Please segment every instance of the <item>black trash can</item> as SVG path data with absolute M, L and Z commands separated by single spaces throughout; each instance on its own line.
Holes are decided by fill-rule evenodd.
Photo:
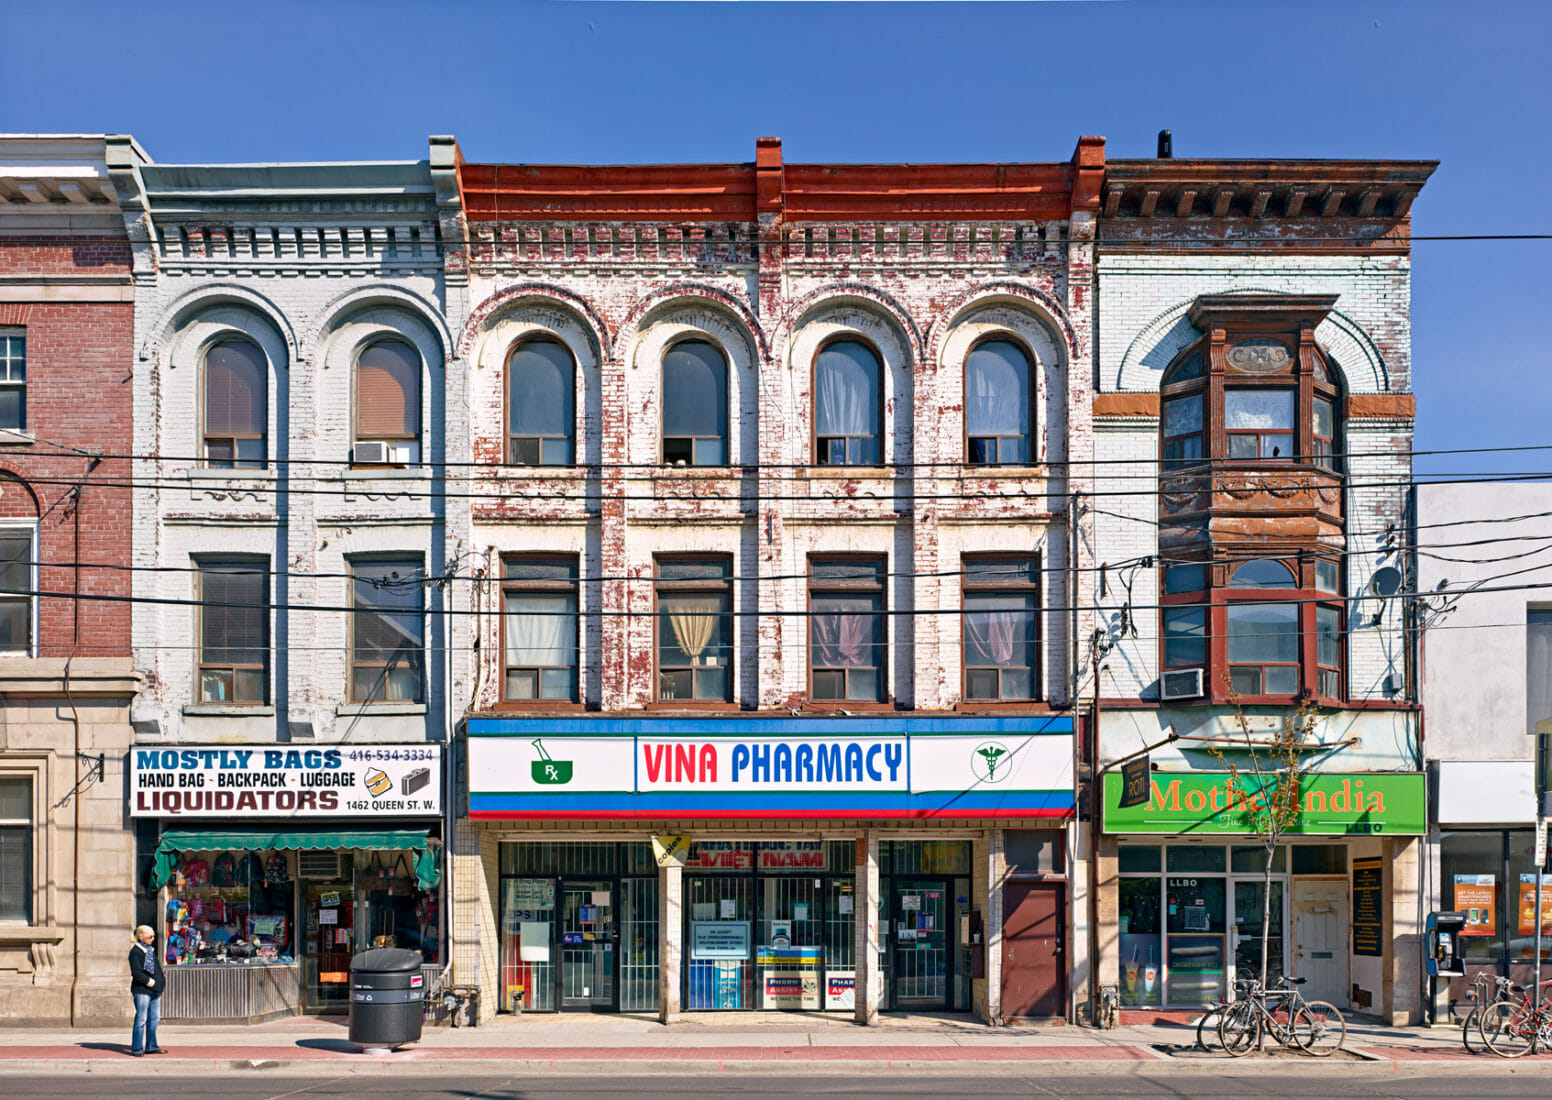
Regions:
M 420 1040 L 425 993 L 420 952 L 405 949 L 379 948 L 357 954 L 352 958 L 350 974 L 351 987 L 349 1037 L 352 1042 L 367 1048 L 392 1048 Z

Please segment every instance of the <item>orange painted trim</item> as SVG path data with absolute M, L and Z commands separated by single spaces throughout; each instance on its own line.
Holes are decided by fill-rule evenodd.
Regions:
M 1381 418 L 1388 419 L 1406 419 L 1415 418 L 1416 410 L 1415 396 L 1408 394 L 1365 394 L 1361 395 L 1349 395 L 1346 402 L 1346 414 L 1349 419 Z
M 1092 415 L 1098 418 L 1110 417 L 1114 418 L 1131 417 L 1157 417 L 1160 413 L 1160 399 L 1158 394 L 1144 393 L 1119 393 L 1117 394 L 1095 394 L 1092 399 Z

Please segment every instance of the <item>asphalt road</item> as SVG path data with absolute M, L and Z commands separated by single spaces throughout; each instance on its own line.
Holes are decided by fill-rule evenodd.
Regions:
M 541 1078 L 485 1077 L 458 1079 L 412 1075 L 279 1076 L 257 1071 L 197 1075 L 116 1077 L 98 1073 L 0 1074 L 0 1096 L 36 1098 L 198 1098 L 202 1100 L 353 1100 L 387 1096 L 431 1100 L 575 1100 L 582 1097 L 603 1100 L 684 1100 L 691 1096 L 724 1096 L 789 1100 L 795 1096 L 846 1097 L 1052 1097 L 1097 1100 L 1109 1098 L 1289 1098 L 1333 1100 L 1425 1100 L 1476 1096 L 1543 1099 L 1552 1093 L 1552 1065 L 1527 1067 L 1515 1076 L 1411 1073 L 1389 1076 L 1268 1072 L 1201 1074 L 1076 1075 L 1024 1070 L 991 1076 L 877 1074 L 774 1076 L 762 1074 L 546 1075 Z

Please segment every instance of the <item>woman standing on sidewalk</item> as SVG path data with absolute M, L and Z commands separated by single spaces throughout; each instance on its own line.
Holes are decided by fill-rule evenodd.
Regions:
M 157 1028 L 160 1012 L 159 1002 L 164 988 L 164 977 L 156 956 L 154 945 L 154 930 L 142 924 L 135 929 L 135 941 L 130 950 L 128 959 L 131 977 L 131 992 L 135 1010 L 130 1055 L 139 1057 L 146 1053 L 165 1053 L 157 1044 Z

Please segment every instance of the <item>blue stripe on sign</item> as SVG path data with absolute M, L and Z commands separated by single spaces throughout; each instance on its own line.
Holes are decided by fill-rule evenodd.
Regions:
M 811 793 L 760 792 L 745 795 L 732 792 L 623 794 L 595 793 L 560 794 L 516 793 L 470 793 L 471 813 L 597 811 L 617 807 L 639 812 L 741 811 L 758 818 L 762 811 L 821 810 L 895 810 L 899 811 L 954 810 L 1043 811 L 1071 809 L 1075 802 L 1070 791 L 1010 791 L 909 794 L 898 792 L 879 793 L 871 792 Z
M 603 719 L 511 718 L 473 718 L 466 723 L 469 736 L 614 736 L 676 737 L 849 736 L 894 734 L 971 736 L 982 734 L 1064 735 L 1072 732 L 1072 720 L 1067 716 L 1008 718 L 841 718 L 809 719 L 693 719 L 661 718 Z

